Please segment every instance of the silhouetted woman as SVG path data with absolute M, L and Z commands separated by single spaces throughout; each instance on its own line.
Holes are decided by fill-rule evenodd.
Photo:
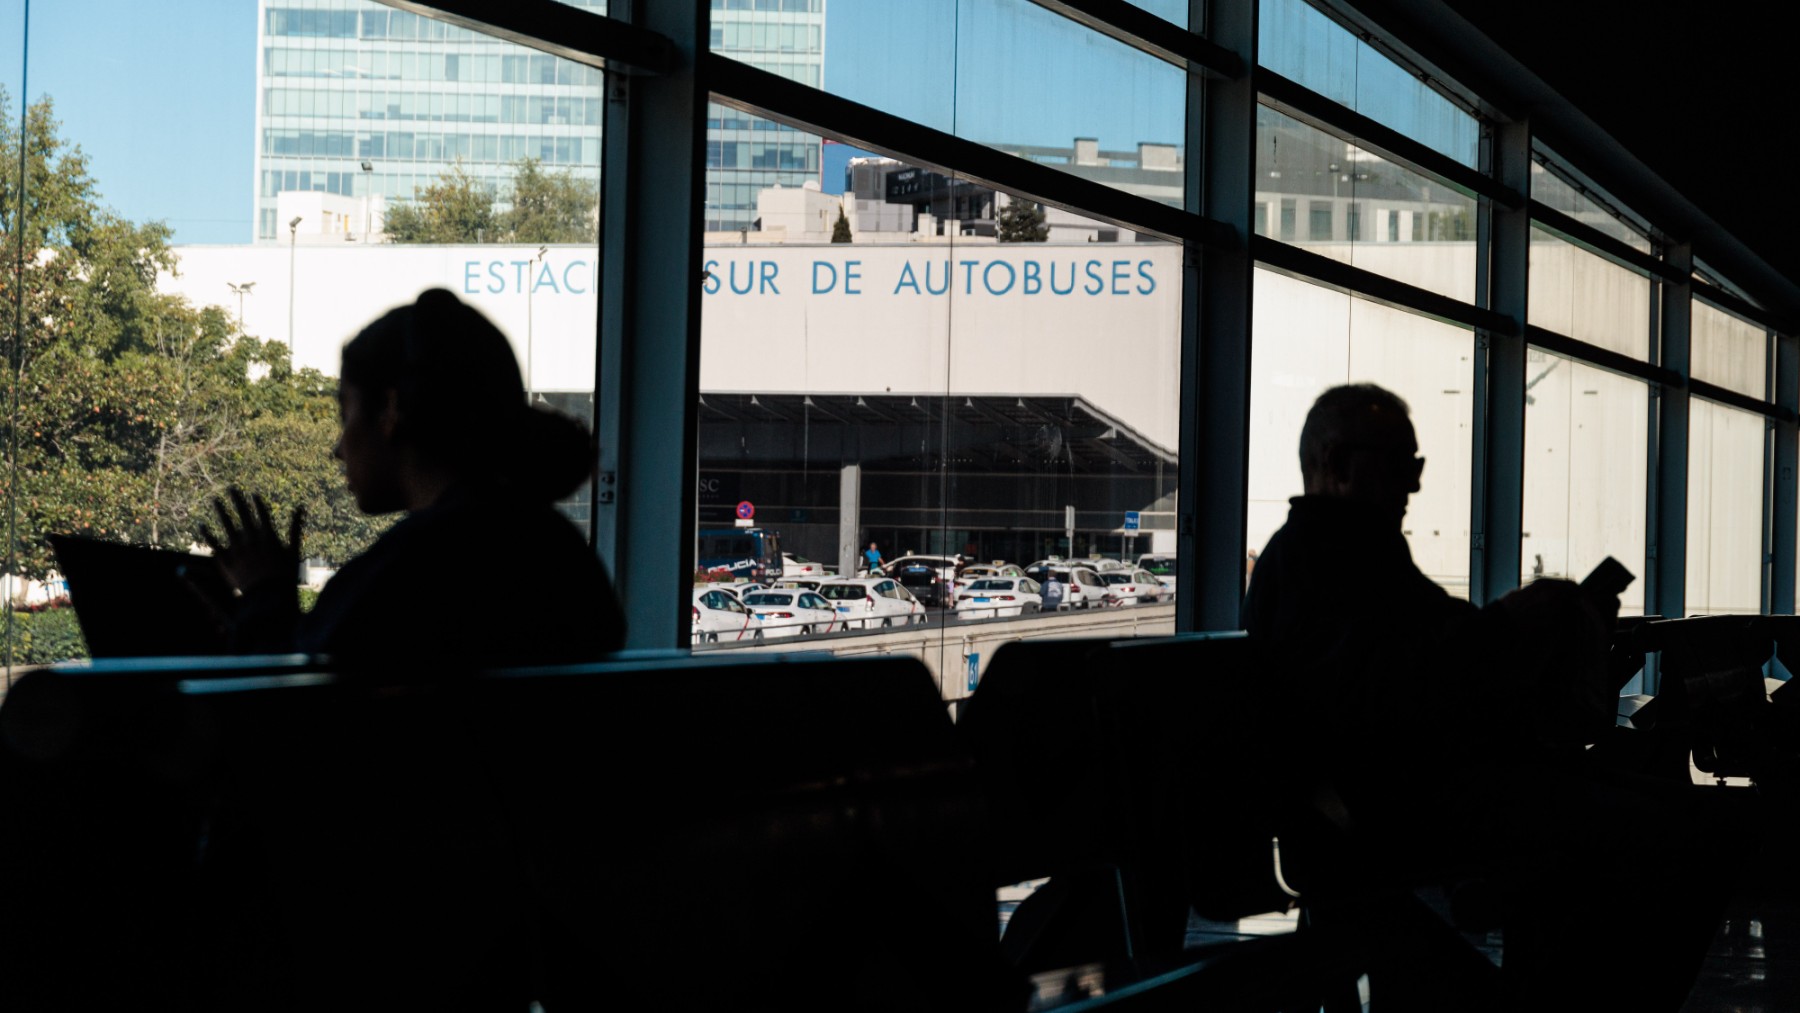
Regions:
M 588 659 L 621 646 L 624 623 L 607 576 L 582 536 L 552 505 L 587 479 L 594 463 L 588 433 L 578 421 L 528 406 L 517 361 L 504 335 L 480 313 L 446 290 L 435 289 L 375 320 L 343 348 L 340 390 L 341 434 L 335 449 L 358 508 L 369 515 L 404 511 L 407 515 L 329 580 L 310 614 L 300 615 L 295 594 L 304 513 L 297 509 L 283 538 L 263 500 L 232 491 L 233 506 L 215 502 L 222 530 L 201 532 L 229 581 L 243 593 L 234 610 L 233 647 L 245 652 L 305 651 L 351 660 L 432 660 L 467 667 Z

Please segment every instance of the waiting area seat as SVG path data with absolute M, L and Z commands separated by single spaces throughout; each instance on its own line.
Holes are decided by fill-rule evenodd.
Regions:
M 991 878 L 974 849 L 981 802 L 933 681 L 914 659 L 701 659 L 670 655 L 563 668 L 474 673 L 357 673 L 286 663 L 216 667 L 120 666 L 107 679 L 77 665 L 27 674 L 0 709 L 5 864 L 15 875 L 3 952 L 9 1009 L 522 1009 L 723 1009 L 750 1005 L 797 1009 L 1022 1009 L 1027 984 L 998 957 Z

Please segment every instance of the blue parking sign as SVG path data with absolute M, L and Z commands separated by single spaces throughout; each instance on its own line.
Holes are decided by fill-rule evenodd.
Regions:
M 979 676 L 979 663 L 980 655 L 976 653 L 971 653 L 966 656 L 967 662 L 967 691 L 971 693 L 976 690 Z
M 1137 511 L 1129 511 L 1125 513 L 1123 529 L 1126 531 L 1136 531 L 1140 529 L 1140 513 Z

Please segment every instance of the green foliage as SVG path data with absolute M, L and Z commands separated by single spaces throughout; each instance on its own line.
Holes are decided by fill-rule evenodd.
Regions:
M 503 241 L 515 243 L 592 243 L 596 240 L 598 196 L 595 182 L 576 176 L 572 170 L 545 172 L 536 158 L 525 158 L 515 166 L 511 206 L 499 216 Z
M 73 608 L 65 605 L 34 612 L 16 611 L 12 614 L 13 638 L 10 644 L 0 642 L 0 664 L 38 665 L 88 657 L 88 651 Z
M 515 165 L 509 206 L 504 212 L 496 209 L 496 195 L 464 169 L 459 159 L 430 186 L 415 190 L 415 199 L 390 206 L 384 224 L 389 243 L 592 243 L 597 235 L 598 190 L 594 181 L 577 176 L 572 170 L 546 171 L 536 158 L 524 158 Z
M 1046 242 L 1049 235 L 1045 211 L 1041 205 L 1018 198 L 1012 198 L 997 216 L 997 233 L 999 242 Z
M 834 224 L 830 242 L 835 243 L 852 243 L 852 236 L 850 227 L 842 207 L 840 206 L 838 215 Z
M 394 243 L 460 244 L 496 241 L 496 216 L 493 205 L 493 195 L 483 183 L 469 173 L 458 158 L 432 185 L 416 190 L 414 201 L 390 204 L 384 218 L 384 228 L 388 241 Z
M 17 518 L 17 573 L 39 580 L 54 566 L 45 535 L 73 532 L 132 543 L 188 549 L 213 500 L 233 484 L 264 493 L 281 512 L 305 503 L 313 517 L 307 552 L 340 562 L 376 536 L 381 525 L 356 513 L 334 461 L 336 382 L 312 370 L 290 371 L 285 344 L 238 335 L 231 317 L 220 307 L 197 308 L 154 287 L 158 273 L 178 268 L 164 223 L 134 225 L 106 208 L 80 149 L 62 139 L 47 98 L 27 111 L 24 239 L 28 252 L 23 276 L 0 275 L 0 305 L 23 297 L 25 327 L 18 331 L 13 312 L 0 313 L 0 346 L 15 350 L 17 373 L 0 373 L 0 404 L 9 410 L 17 375 L 16 459 L 0 462 L 0 497 L 9 497 Z M 17 240 L 19 139 L 4 91 L 0 91 L 0 239 L 9 249 Z M 17 488 L 8 484 L 16 466 Z

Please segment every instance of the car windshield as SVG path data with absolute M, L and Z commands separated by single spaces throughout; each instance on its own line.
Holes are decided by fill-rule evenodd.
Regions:
M 1010 579 L 985 579 L 976 581 L 970 585 L 969 590 L 974 591 L 1005 591 L 1014 589 L 1014 581 Z
M 912 567 L 904 570 L 900 573 L 898 579 L 904 584 L 911 586 L 917 586 L 928 585 L 937 581 L 938 577 L 936 570 L 923 567 Z
M 794 595 L 775 593 L 756 593 L 748 595 L 744 598 L 744 603 L 751 606 L 784 606 L 792 604 Z
M 1101 579 L 1108 584 L 1115 585 L 1132 583 L 1134 579 L 1133 574 L 1123 571 L 1114 571 L 1101 574 Z
M 1162 576 L 1174 576 L 1176 572 L 1176 557 L 1146 557 L 1140 564 L 1144 569 L 1155 575 Z
M 838 584 L 836 585 L 824 585 L 818 590 L 826 599 L 837 600 L 863 599 L 869 596 L 867 589 L 861 585 Z

